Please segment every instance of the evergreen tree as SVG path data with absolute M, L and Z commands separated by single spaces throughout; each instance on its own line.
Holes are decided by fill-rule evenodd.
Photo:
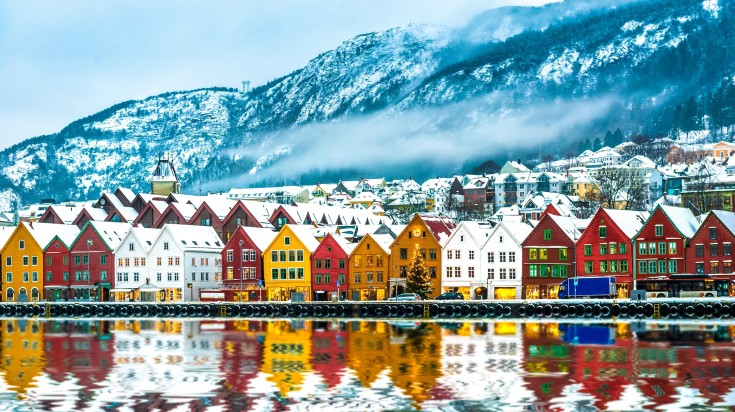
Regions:
M 417 245 L 414 250 L 413 257 L 411 262 L 407 270 L 406 283 L 406 290 L 410 293 L 416 293 L 421 296 L 422 299 L 426 299 L 434 290 L 431 286 L 431 280 L 429 276 L 429 272 L 422 255 Z
M 592 148 L 593 151 L 596 151 L 602 148 L 602 143 L 599 137 L 596 137 L 593 143 Z
M 624 135 L 622 131 L 618 128 L 617 128 L 613 134 L 612 139 L 613 144 L 609 147 L 614 147 L 623 143 L 624 139 Z
M 608 130 L 605 135 L 604 138 L 604 146 L 611 147 L 611 148 L 615 146 L 613 134 L 610 130 Z

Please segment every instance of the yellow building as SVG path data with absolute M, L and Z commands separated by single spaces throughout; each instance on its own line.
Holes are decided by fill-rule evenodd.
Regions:
M 421 253 L 428 270 L 433 291 L 428 297 L 433 298 L 439 295 L 441 291 L 442 243 L 448 239 L 456 224 L 449 218 L 437 216 L 424 216 L 416 214 L 396 238 L 390 247 L 391 251 L 390 273 L 389 286 L 393 294 L 400 294 L 405 290 L 407 273 L 416 249 Z
M 349 257 L 350 278 L 348 283 L 350 291 L 347 295 L 349 299 L 354 301 L 377 300 L 384 300 L 388 293 L 388 281 L 390 257 L 390 246 L 393 241 L 393 236 L 386 234 L 366 234 L 355 247 Z
M 311 255 L 317 247 L 319 243 L 312 233 L 312 225 L 293 225 L 287 224 L 282 227 L 278 234 L 270 244 L 263 252 L 264 270 L 265 283 L 267 291 L 268 300 L 275 301 L 297 300 L 302 299 L 309 302 L 312 296 L 311 279 Z
M 418 327 L 423 329 L 420 334 L 413 331 L 406 331 L 399 328 L 392 329 L 388 343 L 389 344 L 388 357 L 390 368 L 389 376 L 394 385 L 412 399 L 414 408 L 418 410 L 428 400 L 432 398 L 431 390 L 437 387 L 438 379 L 442 376 L 441 351 L 436 348 L 441 347 L 442 337 L 441 327 L 435 323 L 425 323 Z
M 597 180 L 590 176 L 586 174 L 581 174 L 574 178 L 572 182 L 572 194 L 578 196 L 584 200 L 593 200 L 599 198 L 599 184 Z
M 0 369 L 6 382 L 12 391 L 18 393 L 19 397 L 23 398 L 28 389 L 35 386 L 34 382 L 43 372 L 45 365 L 42 324 L 36 320 L 18 319 L 20 320 L 4 320 L 0 322 L 1 333 L 3 337 L 2 358 Z
M 310 322 L 298 323 L 293 323 L 289 321 L 272 321 L 267 323 L 267 329 L 264 337 L 262 371 L 268 375 L 267 379 L 276 385 L 282 397 L 288 397 L 289 394 L 300 390 L 305 380 L 305 375 L 314 371 L 311 363 L 312 351 L 312 326 Z M 295 324 L 299 324 L 301 328 L 294 328 Z
M 355 372 L 357 379 L 363 388 L 370 388 L 377 379 L 380 374 L 388 368 L 388 322 L 364 322 L 354 322 L 348 329 L 348 345 L 349 353 L 346 362 L 348 367 Z

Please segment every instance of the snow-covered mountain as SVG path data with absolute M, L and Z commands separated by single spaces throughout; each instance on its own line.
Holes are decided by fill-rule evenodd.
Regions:
M 303 68 L 245 93 L 233 89 L 217 88 L 167 93 L 138 101 L 127 101 L 71 124 L 57 134 L 29 139 L 0 153 L 0 192 L 5 200 L 35 201 L 41 198 L 84 199 L 119 186 L 148 191 L 147 179 L 158 155 L 165 153 L 173 157 L 186 192 L 221 190 L 237 186 L 346 179 L 367 175 L 424 177 L 457 172 L 490 159 L 531 158 L 542 152 L 561 153 L 575 147 L 577 141 L 618 127 L 629 133 L 668 134 L 681 125 L 681 104 L 713 94 L 723 97 L 717 106 L 704 104 L 710 127 L 734 124 L 727 115 L 735 105 L 726 92 L 733 86 L 735 70 L 735 28 L 733 0 L 672 0 L 616 1 L 573 0 L 534 8 L 511 7 L 487 11 L 460 29 L 416 25 L 358 36 L 314 58 Z

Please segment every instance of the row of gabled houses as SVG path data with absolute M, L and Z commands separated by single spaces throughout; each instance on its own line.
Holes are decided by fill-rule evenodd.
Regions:
M 710 274 L 721 280 L 717 285 L 719 296 L 731 294 L 732 244 L 735 239 L 735 214 L 717 210 L 697 217 L 689 209 L 660 205 L 652 212 L 600 209 L 588 220 L 563 214 L 551 204 L 537 221 L 454 222 L 449 218 L 416 214 L 407 225 L 366 225 L 338 226 L 285 224 L 278 229 L 239 225 L 224 243 L 213 227 L 167 223 L 161 228 L 148 228 L 120 222 L 90 221 L 83 226 L 25 222 L 1 231 L 2 301 L 87 299 L 105 301 L 187 301 L 210 300 L 226 301 L 343 300 L 381 300 L 404 291 L 409 267 L 416 253 L 422 256 L 434 290 L 431 297 L 447 291 L 458 291 L 468 299 L 532 299 L 557 298 L 559 282 L 574 276 L 616 276 L 619 298 L 628 297 L 637 280 L 680 273 Z

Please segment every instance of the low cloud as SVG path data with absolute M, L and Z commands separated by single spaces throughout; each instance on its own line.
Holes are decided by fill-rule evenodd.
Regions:
M 353 117 L 341 120 L 300 126 L 255 140 L 261 143 L 230 150 L 229 157 L 252 159 L 254 164 L 260 162 L 255 171 L 247 170 L 211 184 L 210 190 L 222 190 L 231 187 L 246 187 L 262 181 L 295 182 L 303 174 L 347 170 L 356 170 L 386 177 L 396 175 L 396 171 L 423 170 L 435 175 L 459 172 L 462 165 L 473 159 L 489 159 L 511 153 L 535 150 L 548 145 L 548 153 L 560 152 L 560 147 L 568 147 L 570 143 L 559 139 L 608 115 L 616 99 L 611 97 L 589 100 L 568 101 L 560 100 L 536 105 L 512 106 L 498 104 L 498 98 L 485 97 L 448 106 L 407 111 Z M 300 182 L 306 184 L 312 184 L 317 182 Z

